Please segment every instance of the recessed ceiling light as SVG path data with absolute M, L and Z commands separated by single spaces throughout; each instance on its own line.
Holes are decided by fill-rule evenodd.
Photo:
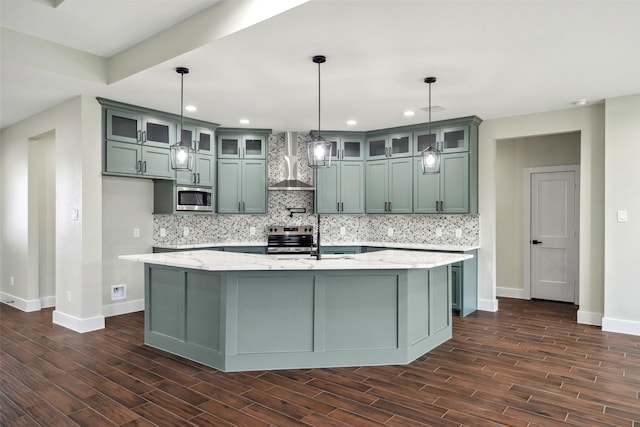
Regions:
M 403 113 L 403 115 L 406 117 L 411 117 L 415 115 L 415 112 L 411 110 L 408 110 Z
M 186 107 L 185 105 L 185 110 L 190 112 L 194 112 L 197 111 L 197 107 L 192 105 L 187 105 Z
M 239 120 L 240 124 L 246 125 L 251 123 L 250 122 L 248 119 L 241 119 Z
M 357 121 L 352 119 L 346 122 L 347 125 L 352 126 L 353 126 L 357 124 Z
M 586 105 L 587 101 L 586 99 L 581 99 L 573 102 L 574 105 L 578 106 L 582 106 Z

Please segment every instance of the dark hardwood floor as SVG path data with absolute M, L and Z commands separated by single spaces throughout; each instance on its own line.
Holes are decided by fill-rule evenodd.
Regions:
M 576 308 L 566 303 L 501 299 L 499 313 L 477 312 L 465 318 L 454 318 L 454 338 L 407 366 L 388 366 L 223 373 L 143 345 L 143 316 L 141 312 L 106 319 L 106 329 L 81 335 L 51 323 L 51 309 L 28 314 L 4 305 L 0 309 L 0 425 L 5 426 L 152 426 L 287 426 L 291 425 L 338 426 L 401 426 L 418 425 L 441 426 L 550 426 L 566 424 L 588 426 L 640 426 L 640 337 L 602 332 L 600 328 L 576 324 Z

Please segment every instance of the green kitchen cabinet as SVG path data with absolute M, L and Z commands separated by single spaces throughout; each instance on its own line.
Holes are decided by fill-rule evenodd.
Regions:
M 328 131 L 321 134 L 324 139 L 331 143 L 331 157 L 332 161 L 359 161 L 364 160 L 364 150 L 365 142 L 364 133 L 360 132 L 342 132 Z M 310 133 L 312 138 L 316 137 L 317 133 L 313 131 Z
M 412 213 L 413 209 L 413 162 L 412 158 L 395 158 L 397 159 L 366 161 L 366 188 L 365 193 L 366 213 L 386 213 L 403 214 Z
M 107 140 L 104 145 L 105 169 L 105 173 L 119 174 L 151 178 L 172 179 L 175 175 L 170 164 L 169 150 L 152 146 L 145 146 L 138 144 L 134 144 Z
M 168 119 L 154 117 L 136 112 L 122 111 L 114 109 L 106 109 L 106 140 L 125 142 L 163 148 L 167 148 L 176 143 L 176 122 Z
M 218 169 L 217 190 L 218 198 L 218 213 L 225 214 L 255 214 L 266 213 L 266 165 L 264 160 L 218 159 Z
M 214 131 L 208 128 L 190 124 L 187 122 L 182 129 L 181 133 L 183 142 L 188 142 L 194 151 L 194 167 L 192 171 L 176 171 L 176 182 L 181 185 L 195 185 L 203 187 L 213 187 L 215 180 L 215 162 L 214 155 L 215 151 L 214 136 Z
M 474 257 L 464 261 L 452 264 L 451 268 L 452 288 L 452 309 L 462 317 L 464 317 L 477 310 L 477 250 L 469 251 Z
M 367 136 L 366 143 L 366 160 L 376 160 L 394 158 L 413 156 L 413 137 L 411 132 L 403 132 L 402 133 L 384 134 L 372 134 Z
M 316 170 L 316 212 L 325 214 L 328 213 L 340 213 L 351 214 L 364 213 L 365 204 L 364 179 L 364 164 L 360 161 L 336 161 L 328 168 L 320 168 Z
M 266 144 L 268 133 L 253 134 L 227 133 L 222 130 L 218 132 L 218 159 L 265 159 L 266 155 Z
M 430 133 L 427 129 L 414 132 L 415 148 L 414 155 L 420 155 L 422 151 L 430 146 L 439 150 L 444 154 L 449 153 L 465 152 L 469 151 L 470 146 L 469 135 L 470 127 L 467 125 L 462 125 L 458 126 L 452 126 L 440 128 L 434 128 L 433 125 Z
M 414 158 L 415 165 L 414 172 L 414 213 L 436 213 L 451 214 L 470 213 L 469 153 L 453 153 L 441 155 L 441 169 L 439 174 L 422 174 L 421 165 L 421 158 Z

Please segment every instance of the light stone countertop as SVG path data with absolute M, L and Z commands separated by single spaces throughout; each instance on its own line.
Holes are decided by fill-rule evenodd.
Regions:
M 326 247 L 355 246 L 381 247 L 393 249 L 409 249 L 431 251 L 465 252 L 481 248 L 480 245 L 441 245 L 421 243 L 386 242 L 364 241 L 352 241 L 348 242 L 340 241 L 323 241 L 321 245 Z M 249 242 L 245 241 L 224 241 L 226 242 L 205 243 L 170 245 L 153 245 L 158 248 L 179 250 L 236 246 L 240 247 L 245 246 L 267 246 L 267 241 L 261 241 Z
M 323 255 L 321 260 L 306 256 L 250 254 L 203 250 L 131 255 L 120 255 L 119 259 L 184 268 L 212 271 L 258 271 L 281 270 L 339 270 L 426 269 L 450 264 L 472 258 L 470 254 L 389 250 L 349 255 Z

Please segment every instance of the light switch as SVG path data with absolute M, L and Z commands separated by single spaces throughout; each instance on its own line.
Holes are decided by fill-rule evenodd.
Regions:
M 72 220 L 77 221 L 79 220 L 79 209 L 75 208 L 72 211 Z
M 627 222 L 628 217 L 627 212 L 626 210 L 618 210 L 617 213 L 617 221 L 620 222 Z
M 140 236 L 140 229 L 138 228 L 134 228 L 133 231 L 133 237 L 135 238 L 139 238 Z

